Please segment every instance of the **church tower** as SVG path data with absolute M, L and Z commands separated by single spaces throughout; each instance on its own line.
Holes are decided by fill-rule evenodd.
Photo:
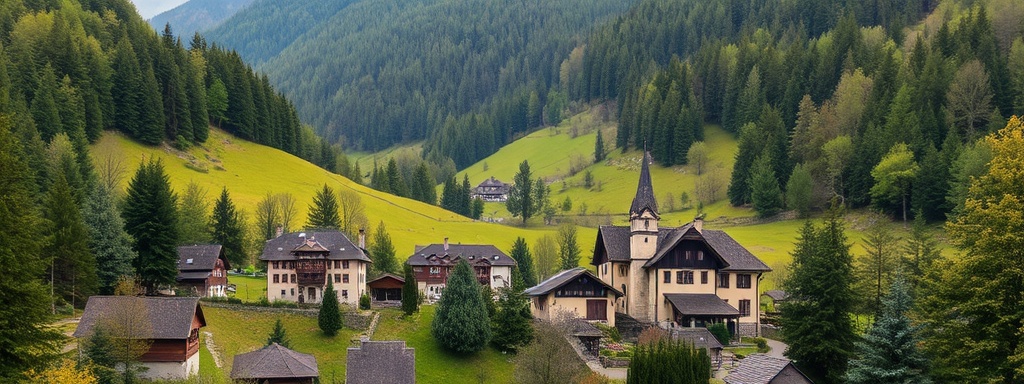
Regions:
M 642 162 L 640 176 L 636 194 L 633 200 L 629 211 L 630 229 L 630 252 L 631 258 L 629 276 L 630 288 L 627 294 L 628 312 L 632 317 L 642 321 L 651 321 L 653 310 L 650 306 L 653 301 L 648 299 L 650 288 L 650 278 L 648 272 L 643 266 L 648 260 L 654 257 L 658 246 L 658 222 L 660 218 L 657 211 L 657 204 L 653 190 L 650 173 L 649 166 L 652 161 L 650 154 L 645 151 Z

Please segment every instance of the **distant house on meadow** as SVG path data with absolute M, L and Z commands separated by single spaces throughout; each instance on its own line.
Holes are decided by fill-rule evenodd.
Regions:
M 371 261 L 365 249 L 365 235 L 360 231 L 359 246 L 355 245 L 341 231 L 330 229 L 283 234 L 266 242 L 260 260 L 267 262 L 268 301 L 282 300 L 303 303 L 320 303 L 329 278 L 333 282 L 333 286 L 341 303 L 356 305 L 360 296 L 366 292 L 366 279 Z
M 494 289 L 511 286 L 511 268 L 516 265 L 516 261 L 492 245 L 477 245 L 449 244 L 447 237 L 442 244 L 433 244 L 420 248 L 405 261 L 413 268 L 419 290 L 429 298 L 439 297 L 447 283 L 448 276 L 452 268 L 461 260 L 467 261 L 474 271 L 478 281 L 483 285 L 488 285 Z
M 316 383 L 319 376 L 317 361 L 313 355 L 300 353 L 275 343 L 255 351 L 237 355 L 234 358 L 230 375 L 231 379 L 245 383 L 268 384 L 301 384 L 306 383 L 311 384 Z
M 368 282 L 367 287 L 370 293 L 371 299 L 376 302 L 401 301 L 402 290 L 405 280 L 403 277 L 388 273 L 385 273 L 380 276 Z
M 525 290 L 523 294 L 531 298 L 531 309 L 535 318 L 547 320 L 557 320 L 564 313 L 591 322 L 600 322 L 615 327 L 615 302 L 617 298 L 622 297 L 622 293 L 607 284 L 591 272 L 581 267 L 572 269 L 563 271 L 558 273 L 535 286 Z
M 104 327 L 105 333 L 114 338 L 130 338 L 149 341 L 148 350 L 137 360 L 147 369 L 140 373 L 140 378 L 151 379 L 184 379 L 199 373 L 199 329 L 205 326 L 206 322 L 198 297 L 146 297 L 124 296 L 94 296 L 89 298 L 83 314 L 73 336 L 81 341 L 92 336 L 97 328 Z
M 225 297 L 228 284 L 227 275 L 230 265 L 224 255 L 222 245 L 216 244 L 202 245 L 180 246 L 176 249 L 179 257 L 177 267 L 179 272 L 176 280 L 179 287 L 190 289 L 197 295 L 205 297 Z
M 346 384 L 415 384 L 415 350 L 406 346 L 405 341 L 368 341 L 364 340 L 359 347 L 350 347 L 347 351 Z
M 785 291 L 779 290 L 767 290 L 762 296 L 766 297 L 771 300 L 769 301 L 774 307 L 775 311 L 778 311 L 780 306 L 784 304 L 788 299 L 788 295 Z
M 738 366 L 731 371 L 723 380 L 728 384 L 814 384 L 811 380 L 794 366 L 790 360 L 782 358 L 773 357 L 763 354 L 751 354 L 740 361 Z
M 478 198 L 488 202 L 503 202 L 507 201 L 510 188 L 510 184 L 505 183 L 492 177 L 480 183 L 472 192 L 472 198 Z

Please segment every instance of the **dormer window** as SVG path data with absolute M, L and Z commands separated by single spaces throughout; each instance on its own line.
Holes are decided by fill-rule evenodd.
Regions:
M 649 219 L 645 219 L 644 222 L 644 227 L 645 229 L 649 229 Z

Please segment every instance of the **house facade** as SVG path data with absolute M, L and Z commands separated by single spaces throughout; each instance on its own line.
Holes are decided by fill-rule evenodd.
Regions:
M 482 182 L 476 187 L 473 189 L 471 198 L 478 198 L 488 202 L 507 202 L 510 185 L 501 181 L 496 179 L 493 176 Z
M 111 337 L 146 340 L 149 348 L 137 359 L 145 369 L 139 373 L 139 377 L 145 379 L 185 379 L 199 373 L 199 328 L 206 326 L 205 318 L 198 297 L 146 297 L 124 296 L 94 296 L 89 298 L 85 309 L 73 336 L 79 340 L 79 345 L 94 334 L 98 328 L 104 328 L 104 332 Z
M 615 302 L 622 294 L 589 271 L 580 267 L 563 271 L 534 286 L 525 290 L 524 294 L 531 298 L 531 307 L 532 313 L 535 318 L 546 320 L 559 320 L 560 316 L 567 315 L 590 322 L 599 322 L 611 326 L 615 326 Z
M 448 276 L 454 266 L 461 260 L 466 260 L 473 269 L 477 279 L 482 285 L 488 285 L 493 289 L 511 286 L 511 269 L 516 265 L 516 261 L 492 245 L 477 245 L 449 244 L 447 237 L 443 244 L 432 244 L 419 249 L 407 259 L 406 263 L 412 267 L 419 290 L 425 294 L 429 300 L 439 298 L 447 284 Z
M 625 294 L 615 307 L 615 311 L 628 315 L 642 322 L 655 323 L 664 328 L 685 327 L 702 327 L 715 323 L 725 323 L 734 334 L 755 335 L 759 333 L 759 284 L 762 277 L 770 268 L 724 232 L 704 229 L 701 218 L 677 228 L 659 228 L 659 216 L 649 170 L 650 154 L 644 154 L 637 191 L 629 211 L 629 226 L 600 226 L 592 261 L 601 280 Z
M 179 272 L 176 278 L 177 285 L 181 288 L 185 288 L 202 297 L 226 297 L 228 282 L 227 272 L 231 267 L 224 255 L 222 245 L 216 244 L 202 245 L 179 246 L 177 250 L 179 258 L 177 266 Z
M 366 293 L 366 279 L 371 261 L 365 249 L 365 235 L 360 231 L 359 247 L 352 243 L 344 234 L 337 230 L 311 230 L 313 231 L 289 233 L 267 241 L 259 260 L 267 262 L 268 301 L 278 300 L 305 303 L 320 303 L 329 280 L 333 283 L 339 302 L 351 305 L 357 305 L 360 296 Z

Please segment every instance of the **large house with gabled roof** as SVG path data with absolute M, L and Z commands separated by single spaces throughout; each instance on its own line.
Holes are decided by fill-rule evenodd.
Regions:
M 659 228 L 660 217 L 651 181 L 649 166 L 652 160 L 649 154 L 645 152 L 636 194 L 629 210 L 629 226 L 600 226 L 591 263 L 597 268 L 598 276 L 607 284 L 622 292 L 624 296 L 619 300 L 614 310 L 642 322 L 655 323 L 665 328 L 706 326 L 715 323 L 725 323 L 735 334 L 754 335 L 759 334 L 759 283 L 764 273 L 770 271 L 769 267 L 723 231 L 704 229 L 702 218 L 677 228 Z
M 320 303 L 329 279 L 332 283 L 339 302 L 356 306 L 360 296 L 366 292 L 366 281 L 371 261 L 365 249 L 365 234 L 360 230 L 358 246 L 350 241 L 342 232 L 332 229 L 288 233 L 267 241 L 260 259 L 267 263 L 267 278 L 268 282 L 267 295 L 269 301 L 289 301 L 303 303 Z
M 495 289 L 511 286 L 511 270 L 516 265 L 516 261 L 493 245 L 485 244 L 449 244 L 447 236 L 442 244 L 433 244 L 423 247 L 417 247 L 413 255 L 409 256 L 406 263 L 412 267 L 420 292 L 424 292 L 427 297 L 432 299 L 439 298 L 447 284 L 448 276 L 455 265 L 460 261 L 465 260 L 473 269 L 479 283 Z

